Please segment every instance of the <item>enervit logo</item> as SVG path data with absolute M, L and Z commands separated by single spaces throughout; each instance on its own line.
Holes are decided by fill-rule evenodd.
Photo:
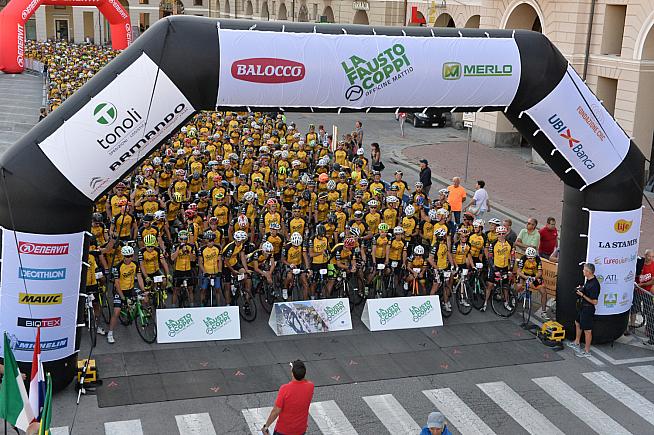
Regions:
M 62 293 L 44 294 L 38 294 L 19 292 L 19 303 L 29 305 L 56 305 L 62 303 Z
M 18 317 L 17 322 L 17 326 L 22 327 L 28 327 L 33 328 L 40 327 L 44 328 L 53 327 L 57 327 L 61 326 L 61 317 L 45 318 L 28 318 Z
M 48 269 L 43 269 L 29 268 L 19 267 L 18 272 L 18 279 L 35 280 L 61 280 L 66 278 L 66 268 Z
M 54 244 L 50 244 L 29 242 L 19 241 L 19 248 L 18 250 L 20 254 L 35 255 L 67 255 L 69 251 L 69 243 Z
M 109 0 L 109 2 L 113 7 L 119 14 L 121 18 L 125 19 L 129 17 L 124 8 L 119 3 L 114 0 Z
M 50 351 L 60 349 L 67 347 L 68 342 L 68 338 L 63 338 L 55 340 L 47 341 L 41 341 L 40 344 L 41 351 Z M 31 341 L 16 340 L 13 345 L 13 349 L 17 351 L 33 351 L 35 342 Z
M 634 221 L 629 221 L 622 219 L 618 219 L 614 224 L 614 230 L 618 233 L 623 234 L 629 231 L 632 226 L 633 222 Z
M 588 154 L 584 151 L 584 146 L 579 139 L 575 138 L 572 133 L 570 128 L 565 124 L 559 116 L 555 112 L 548 120 L 550 125 L 566 142 L 573 153 L 588 170 L 595 168 L 595 164 Z
M 509 64 L 500 65 L 496 64 L 467 64 L 463 65 L 457 62 L 447 62 L 443 64 L 442 71 L 442 78 L 445 80 L 457 80 L 463 77 L 504 77 L 512 76 L 513 70 L 513 66 Z
M 24 43 L 25 37 L 24 32 L 24 28 L 21 23 L 17 23 L 17 54 L 16 61 L 18 65 L 22 68 L 24 65 Z
M 284 59 L 272 58 L 251 58 L 234 61 L 231 67 L 231 74 L 236 79 L 255 83 L 272 84 L 288 83 L 300 81 L 305 77 L 305 68 L 304 64 L 294 61 Z
M 35 9 L 36 7 L 39 2 L 39 0 L 32 0 L 25 8 L 22 12 L 21 15 L 22 20 L 26 20 L 31 14 Z
M 110 125 L 116 120 L 117 116 L 117 111 L 115 107 L 112 103 L 103 102 L 96 105 L 93 113 L 95 120 L 98 124 L 105 125 Z

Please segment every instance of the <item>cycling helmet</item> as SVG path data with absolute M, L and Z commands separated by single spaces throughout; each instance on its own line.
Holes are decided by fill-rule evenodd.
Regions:
M 335 224 L 337 221 L 337 217 L 335 213 L 333 212 L 329 212 L 327 216 L 327 221 L 330 223 Z
M 326 234 L 326 230 L 324 226 L 325 225 L 320 224 L 316 226 L 316 234 L 319 236 L 323 236 Z
M 407 205 L 405 208 L 405 215 L 409 217 L 413 216 L 415 212 L 415 209 L 413 205 Z
M 159 156 L 155 157 L 154 157 L 152 161 L 153 165 L 158 166 L 159 166 L 162 164 L 162 160 L 161 157 L 157 157 Z
M 364 151 L 363 147 L 362 147 L 358 149 L 356 153 L 359 157 L 360 156 L 364 155 Z
M 418 181 L 415 184 L 415 188 L 423 188 L 423 186 L 424 186 L 422 182 Z
M 360 185 L 363 186 L 368 186 L 369 183 L 368 183 L 367 179 L 361 179 L 359 182 Z
M 148 189 L 147 191 L 146 189 L 145 195 L 148 196 L 155 196 L 156 194 L 156 192 L 152 189 Z
M 185 152 L 184 149 L 181 148 L 177 150 L 177 155 L 182 156 L 186 153 Z
M 166 212 L 162 210 L 159 210 L 154 213 L 155 220 L 161 220 L 166 218 Z
M 353 249 L 356 245 L 357 244 L 356 239 L 355 239 L 351 237 L 345 239 L 343 244 L 345 248 L 349 249 Z
M 399 202 L 399 199 L 395 196 L 391 195 L 386 197 L 386 202 L 390 204 Z
M 186 218 L 190 219 L 196 216 L 196 211 L 192 209 L 186 209 L 184 213 L 186 217 Z
M 489 224 L 501 225 L 501 223 L 500 219 L 496 218 L 492 218 L 488 220 Z
M 361 233 L 361 232 L 358 227 L 351 227 L 350 229 L 350 233 L 352 236 L 357 238 L 360 237 Z
M 273 244 L 271 242 L 267 241 L 266 241 L 262 243 L 261 248 L 262 251 L 269 254 L 273 252 L 274 248 Z
M 473 222 L 473 227 L 483 227 L 484 225 L 484 221 L 481 219 L 475 219 Z
M 184 230 L 180 230 L 178 234 L 178 238 L 181 240 L 187 240 L 188 238 L 188 231 Z
M 504 235 L 508 233 L 508 229 L 505 226 L 501 225 L 496 228 L 496 233 L 499 235 Z
M 380 233 L 385 233 L 389 231 L 389 226 L 387 223 L 383 222 L 378 225 L 378 229 Z
M 462 227 L 458 229 L 457 232 L 459 234 L 462 236 L 467 236 L 469 235 L 469 231 L 466 227 Z
M 301 233 L 295 232 L 291 235 L 290 240 L 291 244 L 294 246 L 299 246 L 302 244 L 303 240 Z
M 214 196 L 214 197 L 216 200 L 220 200 L 224 199 L 224 194 L 221 192 L 217 192 Z
M 439 194 L 444 195 L 448 195 L 449 191 L 447 189 L 443 188 L 438 191 Z
M 429 219 L 432 220 L 437 220 L 438 216 L 437 210 L 436 210 L 432 208 L 432 209 L 429 210 L 428 215 Z
M 266 206 L 273 206 L 277 205 L 277 203 L 276 199 L 272 198 L 271 198 L 266 201 Z
M 329 180 L 329 176 L 325 173 L 323 173 L 319 175 L 318 180 L 321 183 L 327 183 Z
M 218 222 L 218 218 L 214 216 L 211 216 L 208 221 L 209 224 L 217 224 Z
M 292 161 L 291 164 L 294 167 L 299 166 L 301 165 L 301 161 L 296 159 Z
M 404 231 L 403 227 L 399 226 L 395 226 L 393 230 L 393 234 L 396 235 L 403 234 L 404 232 Z
M 186 171 L 183 169 L 179 169 L 175 171 L 177 176 L 183 176 L 181 177 L 185 176 Z
M 188 209 L 192 210 L 197 211 L 198 207 L 196 203 L 191 203 L 188 205 Z
M 537 252 L 535 248 L 533 247 L 528 247 L 525 251 L 525 255 L 529 258 L 533 258 L 537 256 Z
M 424 247 L 422 245 L 418 245 L 414 247 L 414 254 L 419 255 L 419 256 L 424 255 L 425 251 Z
M 249 220 L 247 216 L 244 214 L 240 214 L 237 218 L 237 222 L 238 224 L 241 228 L 245 227 L 249 224 Z
M 157 239 L 155 235 L 153 234 L 148 234 L 143 238 L 143 242 L 146 247 L 153 247 L 157 245 Z
M 93 213 L 92 217 L 92 221 L 95 222 L 100 223 L 103 221 L 103 217 L 101 213 L 99 213 L 95 212 L 97 213 Z
M 443 238 L 447 235 L 447 231 L 443 228 L 439 228 L 434 231 L 434 235 L 438 238 Z
M 148 213 L 143 216 L 143 222 L 147 222 L 150 223 L 154 221 L 154 216 L 152 214 Z
M 279 223 L 277 222 L 271 222 L 270 225 L 270 229 L 279 230 L 281 227 Z
M 234 233 L 233 237 L 236 242 L 242 242 L 246 240 L 247 240 L 248 236 L 246 232 L 242 230 L 239 230 Z
M 249 191 L 245 193 L 243 199 L 247 202 L 253 201 L 255 198 L 255 193 L 251 191 Z
M 439 208 L 437 211 L 437 215 L 440 217 L 447 217 L 449 214 L 448 210 L 444 208 Z
M 363 212 L 360 210 L 356 210 L 358 211 L 355 211 L 353 216 L 354 216 L 355 219 L 362 219 L 363 217 Z
M 303 200 L 308 201 L 311 199 L 311 192 L 307 190 L 305 190 L 302 192 L 302 196 Z
M 126 185 L 122 182 L 120 182 L 116 184 L 115 188 L 118 189 L 125 189 L 126 187 Z
M 129 257 L 133 255 L 134 255 L 134 250 L 131 246 L 127 245 L 126 245 L 121 248 L 121 254 L 125 257 Z
M 277 159 L 279 159 L 281 157 L 282 153 L 282 151 L 280 150 L 275 150 L 273 153 L 273 157 Z
M 329 180 L 327 183 L 327 189 L 331 191 L 331 190 L 335 190 L 336 186 L 336 182 L 333 180 Z
M 368 206 L 371 208 L 377 207 L 379 206 L 379 202 L 376 200 L 371 200 L 368 202 Z

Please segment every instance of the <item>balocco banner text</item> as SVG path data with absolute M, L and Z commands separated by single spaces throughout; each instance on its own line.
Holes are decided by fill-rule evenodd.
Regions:
M 361 319 L 364 324 L 372 331 L 420 328 L 438 326 L 442 326 L 443 323 L 439 297 L 435 296 L 421 296 L 394 298 L 372 299 L 368 299 L 364 308 Z
M 618 314 L 629 310 L 632 305 L 642 212 L 641 208 L 632 211 L 616 212 L 590 211 L 587 257 L 587 262 L 594 264 L 596 269 L 595 274 L 600 282 L 601 291 L 595 314 L 600 315 Z
M 227 306 L 229 307 L 201 307 L 195 308 L 157 309 L 157 343 L 164 343 L 225 340 L 241 339 L 240 322 L 238 307 Z
M 16 232 L 2 228 L 2 264 L 0 294 L 0 330 L 8 333 L 15 356 L 18 361 L 31 361 L 37 327 L 41 327 L 41 340 L 42 360 L 46 362 L 67 357 L 75 352 L 75 342 L 76 324 L 82 261 L 83 233 L 55 235 L 46 235 Z
M 364 108 L 369 107 L 456 107 L 507 106 L 512 102 L 520 81 L 520 57 L 516 43 L 512 38 L 486 38 L 406 37 L 288 33 L 220 29 L 219 33 L 220 43 L 220 74 L 217 106 L 322 107 Z

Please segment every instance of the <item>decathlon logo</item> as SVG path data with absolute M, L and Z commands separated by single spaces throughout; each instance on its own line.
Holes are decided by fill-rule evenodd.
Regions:
M 27 242 L 23 241 L 19 241 L 19 245 L 18 250 L 20 254 L 35 255 L 67 255 L 69 251 L 69 243 L 55 244 L 50 244 Z
M 305 77 L 306 70 L 304 64 L 294 61 L 284 59 L 272 58 L 251 58 L 234 61 L 231 67 L 231 74 L 236 79 L 255 83 L 272 84 L 288 83 L 300 81 Z
M 33 280 L 61 280 L 66 278 L 66 268 L 48 269 L 44 269 L 28 268 L 20 267 L 18 270 L 18 276 L 20 279 Z
M 113 104 L 104 102 L 97 105 L 96 106 L 93 113 L 95 120 L 98 124 L 105 125 L 111 125 L 117 118 L 117 110 Z

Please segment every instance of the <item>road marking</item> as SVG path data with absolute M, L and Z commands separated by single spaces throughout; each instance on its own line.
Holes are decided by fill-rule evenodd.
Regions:
M 180 434 L 197 435 L 217 435 L 210 417 L 208 413 L 200 413 L 198 414 L 175 415 Z
M 446 416 L 459 431 L 462 435 L 491 434 L 495 433 L 449 388 L 422 391 L 433 404 Z
M 624 359 L 614 359 L 604 352 L 595 348 L 596 347 L 591 347 L 591 352 L 595 353 L 610 363 L 614 365 L 619 365 L 641 363 L 650 362 L 654 361 L 654 357 L 643 357 Z
M 128 420 L 112 422 L 107 422 L 104 424 L 105 428 L 105 435 L 143 435 L 143 433 L 140 419 L 138 420 Z
M 623 383 L 605 371 L 598 371 L 600 372 L 583 373 L 584 376 L 611 396 L 616 399 L 654 426 L 654 404 L 628 386 Z
M 69 435 L 69 427 L 67 426 L 63 426 L 65 427 L 58 427 L 50 428 L 50 435 Z
M 598 433 L 603 434 L 609 433 L 614 434 L 631 434 L 627 430 L 585 398 L 557 377 L 544 377 L 532 379 L 533 381 L 573 414 Z
M 243 409 L 242 413 L 247 423 L 250 430 L 253 435 L 260 435 L 260 430 L 265 423 L 272 410 L 272 407 L 262 407 L 258 408 Z M 274 422 L 269 429 L 271 434 L 274 432 L 275 424 Z
M 357 433 L 347 418 L 339 408 L 335 401 L 331 400 L 327 401 L 310 403 L 310 414 L 324 435 L 356 435 Z
M 504 382 L 493 382 L 489 383 L 477 384 L 480 389 L 510 416 L 528 432 L 533 435 L 540 434 L 563 435 L 564 433 L 548 420 L 545 416 L 535 409 L 517 393 Z
M 643 366 L 635 366 L 629 367 L 630 369 L 648 381 L 654 384 L 654 366 L 650 365 L 647 365 Z
M 421 428 L 395 398 L 392 394 L 383 394 L 385 395 L 367 396 L 362 398 L 364 400 L 391 434 L 398 434 L 419 433 Z

